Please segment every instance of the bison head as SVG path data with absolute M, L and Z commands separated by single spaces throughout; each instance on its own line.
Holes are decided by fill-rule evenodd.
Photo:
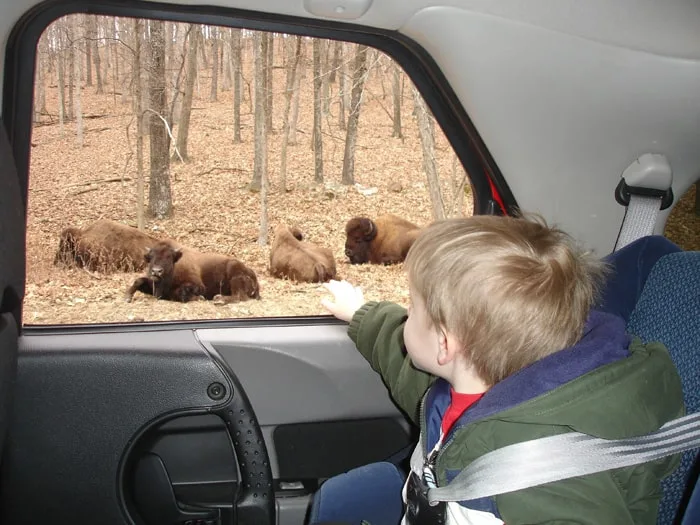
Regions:
M 81 231 L 76 228 L 66 228 L 60 233 L 59 246 L 54 259 L 54 265 L 61 263 L 68 263 L 75 259 L 77 252 L 77 248 L 76 244 L 78 241 Z
M 146 274 L 152 281 L 156 282 L 172 279 L 174 272 L 174 265 L 182 256 L 182 252 L 180 248 L 176 248 L 167 243 L 159 242 L 145 252 L 144 258 L 148 265 Z
M 369 262 L 370 245 L 372 240 L 376 237 L 377 233 L 375 224 L 371 219 L 364 217 L 356 217 L 349 220 L 346 225 L 346 233 L 345 254 L 349 259 L 351 264 L 362 264 Z

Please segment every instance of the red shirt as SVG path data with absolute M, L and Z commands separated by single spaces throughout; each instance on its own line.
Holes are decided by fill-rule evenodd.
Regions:
M 451 387 L 450 391 L 451 399 L 451 403 L 446 412 L 443 418 L 441 427 L 444 436 L 447 434 L 452 426 L 456 421 L 468 408 L 479 400 L 485 393 L 471 394 L 464 394 L 455 392 Z

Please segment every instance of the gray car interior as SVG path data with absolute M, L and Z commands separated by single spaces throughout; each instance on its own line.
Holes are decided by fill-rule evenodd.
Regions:
M 471 178 L 476 213 L 502 213 L 491 193 L 489 178 L 508 207 L 537 210 L 602 254 L 612 251 L 626 212 L 613 196 L 621 174 L 644 153 L 664 152 L 673 171 L 673 195 L 680 196 L 700 177 L 700 39 L 700 10 L 693 1 L 637 2 L 514 0 L 466 0 L 350 1 L 341 15 L 324 1 L 247 0 L 77 3 L 21 1 L 0 5 L 0 63 L 5 77 L 0 86 L 0 421 L 0 524 L 219 524 L 302 525 L 313 493 L 324 479 L 365 463 L 399 457 L 416 440 L 416 433 L 390 399 L 381 380 L 346 336 L 347 325 L 328 317 L 118 325 L 21 327 L 25 272 L 25 230 L 34 50 L 39 33 L 56 17 L 76 11 L 222 24 L 343 39 L 381 47 L 401 64 L 420 89 Z M 659 213 L 654 232 L 661 233 L 669 208 Z

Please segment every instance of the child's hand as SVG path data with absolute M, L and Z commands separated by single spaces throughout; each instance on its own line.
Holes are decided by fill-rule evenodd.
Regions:
M 347 281 L 340 281 L 332 280 L 322 285 L 334 296 L 332 301 L 326 298 L 321 299 L 321 304 L 335 316 L 340 319 L 349 322 L 351 321 L 354 314 L 360 307 L 364 305 L 365 301 L 360 287 L 355 287 Z

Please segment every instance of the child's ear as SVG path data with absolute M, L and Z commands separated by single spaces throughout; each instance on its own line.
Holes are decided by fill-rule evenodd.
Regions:
M 456 358 L 461 349 L 461 344 L 458 339 L 447 331 L 443 326 L 438 331 L 439 344 L 438 359 L 438 364 L 442 366 L 451 362 Z

